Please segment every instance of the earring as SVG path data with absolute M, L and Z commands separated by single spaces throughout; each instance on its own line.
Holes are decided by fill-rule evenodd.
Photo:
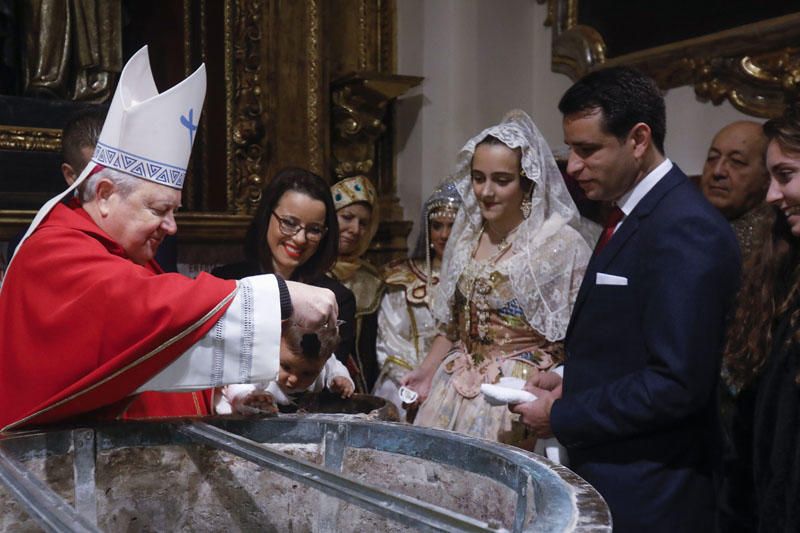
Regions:
M 520 207 L 522 214 L 523 218 L 526 219 L 531 215 L 532 204 L 530 198 L 525 198 L 521 203 Z

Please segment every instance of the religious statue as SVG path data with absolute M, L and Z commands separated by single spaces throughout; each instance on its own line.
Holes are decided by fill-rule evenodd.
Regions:
M 65 99 L 90 102 L 103 102 L 110 96 L 116 75 L 120 72 L 122 64 L 121 15 L 121 0 L 27 0 L 20 3 L 21 29 L 19 37 L 22 46 L 22 94 L 27 96 Z

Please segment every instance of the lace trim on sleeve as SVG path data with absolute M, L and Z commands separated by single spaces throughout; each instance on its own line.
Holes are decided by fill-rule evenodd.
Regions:
M 249 281 L 244 280 L 240 283 L 241 293 L 241 308 L 242 315 L 240 351 L 240 380 L 245 383 L 251 381 L 251 372 L 253 365 L 254 314 L 253 287 Z

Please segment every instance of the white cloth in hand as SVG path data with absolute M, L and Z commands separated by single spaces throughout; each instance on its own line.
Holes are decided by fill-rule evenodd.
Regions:
M 481 390 L 487 402 L 493 405 L 499 405 L 521 403 L 535 401 L 537 396 L 527 391 L 523 390 L 525 383 L 522 379 L 510 377 L 505 377 L 500 379 L 498 384 L 481 384 Z

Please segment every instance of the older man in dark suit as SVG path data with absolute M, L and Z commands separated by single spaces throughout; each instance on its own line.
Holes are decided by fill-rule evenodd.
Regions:
M 611 508 L 615 531 L 707 531 L 713 528 L 715 496 L 712 478 L 719 442 L 716 390 L 726 315 L 737 287 L 740 265 L 738 246 L 728 223 L 705 199 L 679 168 L 664 156 L 665 112 L 664 100 L 653 80 L 631 68 L 612 68 L 588 74 L 569 89 L 560 101 L 566 143 L 572 148 L 567 169 L 591 199 L 612 202 L 612 212 L 590 262 L 574 308 L 567 336 L 563 386 L 552 374 L 542 375 L 534 392 L 540 399 L 514 408 L 541 437 L 553 434 L 568 448 L 572 468 L 600 491 Z

